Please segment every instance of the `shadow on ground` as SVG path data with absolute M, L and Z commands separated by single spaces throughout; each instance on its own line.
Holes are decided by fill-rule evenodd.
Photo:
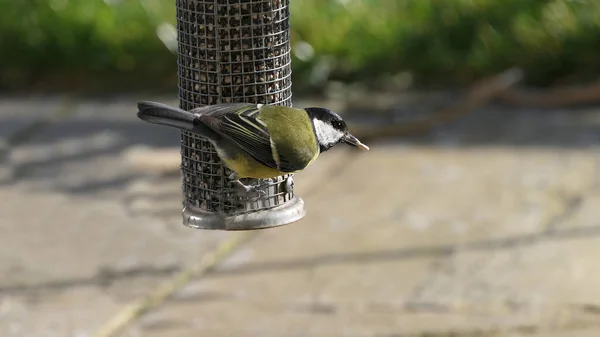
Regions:
M 108 104 L 96 102 L 84 102 L 75 106 L 73 114 L 65 119 L 49 123 L 43 128 L 34 129 L 25 140 L 13 147 L 5 163 L 13 173 L 0 180 L 0 184 L 14 184 L 25 180 L 35 186 L 76 195 L 94 195 L 108 191 L 115 191 L 138 179 L 143 179 L 144 175 L 127 167 L 124 151 L 135 146 L 178 149 L 180 134 L 177 130 L 145 123 L 138 120 L 135 115 L 135 101 L 128 103 Z M 515 147 L 582 148 L 600 146 L 600 107 L 589 107 L 576 110 L 526 110 L 495 106 L 488 106 L 421 136 L 385 141 L 407 145 L 465 148 L 487 146 Z M 0 120 L 0 125 L 18 125 L 17 117 L 5 117 Z M 163 179 L 174 183 L 178 177 L 177 173 Z M 372 149 L 377 149 L 377 143 L 370 143 Z
M 562 240 L 595 239 L 600 235 L 600 225 L 591 225 L 552 231 L 548 230 L 529 234 L 517 235 L 496 239 L 487 239 L 459 244 L 447 244 L 393 249 L 362 253 L 327 254 L 313 257 L 260 263 L 246 263 L 240 266 L 224 269 L 216 269 L 210 275 L 215 276 L 239 275 L 312 268 L 320 266 L 348 264 L 367 264 L 412 259 L 450 256 L 456 252 L 483 251 L 497 251 L 528 247 L 547 242 Z M 162 268 L 142 267 L 129 269 L 115 270 L 107 268 L 101 270 L 94 276 L 83 278 L 63 280 L 45 283 L 0 287 L 0 293 L 25 293 L 45 291 L 59 291 L 75 287 L 90 286 L 109 286 L 114 282 L 127 279 L 142 277 L 158 277 L 171 274 L 181 269 L 177 266 L 171 266 Z

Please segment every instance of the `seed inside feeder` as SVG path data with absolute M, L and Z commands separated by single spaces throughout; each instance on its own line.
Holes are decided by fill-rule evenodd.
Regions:
M 291 74 L 287 68 L 291 61 L 288 30 L 289 14 L 288 10 L 289 0 L 264 0 L 230 4 L 231 0 L 218 0 L 210 3 L 200 0 L 177 0 L 179 22 L 177 27 L 179 35 L 179 80 L 181 108 L 189 110 L 201 105 L 210 105 L 222 102 L 241 102 L 291 105 Z M 187 202 L 204 210 L 231 215 L 275 207 L 293 198 L 293 191 L 281 188 L 285 183 L 287 177 L 281 177 L 265 183 L 276 193 L 257 201 L 257 195 L 239 196 L 232 202 L 232 192 L 228 177 L 232 172 L 221 163 L 213 147 L 206 139 L 187 132 L 182 132 L 182 151 L 183 193 Z

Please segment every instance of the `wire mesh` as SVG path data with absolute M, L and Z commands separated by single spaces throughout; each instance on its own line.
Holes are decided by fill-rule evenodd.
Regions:
M 234 102 L 243 102 L 291 106 L 291 67 L 289 25 L 289 0 L 177 0 L 178 66 L 180 107 L 187 110 L 203 105 Z M 227 215 L 233 215 L 266 209 L 281 205 L 294 198 L 293 186 L 289 175 L 261 181 L 259 189 L 265 192 L 259 195 L 258 191 L 242 192 L 234 186 L 228 178 L 231 172 L 220 160 L 212 144 L 206 138 L 183 130 L 181 137 L 183 192 L 186 203 L 204 211 L 217 212 Z M 242 180 L 244 184 L 258 184 L 258 179 Z

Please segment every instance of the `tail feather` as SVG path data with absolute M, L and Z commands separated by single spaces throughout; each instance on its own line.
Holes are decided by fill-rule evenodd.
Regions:
M 138 111 L 137 115 L 140 119 L 150 123 L 164 125 L 180 129 L 192 131 L 194 128 L 197 116 L 192 113 L 176 107 L 161 103 L 148 101 L 140 101 L 138 104 Z

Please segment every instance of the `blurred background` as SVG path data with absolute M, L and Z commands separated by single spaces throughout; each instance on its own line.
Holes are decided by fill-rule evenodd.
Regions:
M 402 74 L 409 75 L 415 85 L 428 87 L 463 86 L 479 78 L 516 66 L 526 70 L 527 82 L 538 86 L 594 80 L 600 68 L 597 61 L 598 40 L 599 3 L 595 1 L 512 1 L 430 1 L 345 0 L 333 1 L 306 0 L 291 3 L 294 86 L 296 91 L 321 89 L 330 81 L 376 83 Z M 176 89 L 174 66 L 176 49 L 175 8 L 172 2 L 157 0 L 134 1 L 118 0 L 66 0 L 15 2 L 3 1 L 0 41 L 3 53 L 0 71 L 0 89 L 27 91 L 41 89 L 58 91 L 75 89 L 104 90 Z
M 351 129 L 372 148 L 367 154 L 335 148 L 296 178 L 297 192 L 305 201 L 308 215 L 300 222 L 278 228 L 245 234 L 194 230 L 181 225 L 181 186 L 179 180 L 179 132 L 142 123 L 135 116 L 135 101 L 145 99 L 177 104 L 176 24 L 174 0 L 0 0 L 0 335 L 8 337 L 193 336 L 482 336 L 583 337 L 600 335 L 599 242 L 600 51 L 600 0 L 292 0 L 290 8 L 294 105 L 324 105 L 340 112 L 350 121 Z M 181 272 L 194 277 L 175 288 L 175 294 L 144 315 L 118 316 L 127 325 L 115 334 L 94 334 L 133 301 L 144 299 Z M 225 242 L 231 252 L 205 273 L 199 264 Z

